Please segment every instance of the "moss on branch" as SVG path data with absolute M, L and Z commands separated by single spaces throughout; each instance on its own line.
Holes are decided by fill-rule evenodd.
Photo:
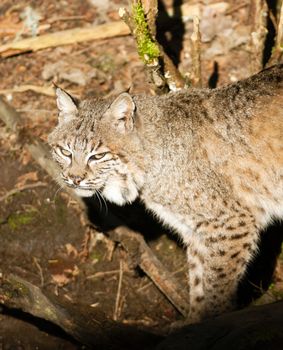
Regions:
M 138 49 L 138 53 L 142 60 L 147 64 L 157 64 L 158 57 L 160 56 L 160 51 L 157 43 L 152 39 L 144 11 L 141 1 L 139 1 L 132 6 L 132 14 L 135 25 L 134 36 L 135 34 Z

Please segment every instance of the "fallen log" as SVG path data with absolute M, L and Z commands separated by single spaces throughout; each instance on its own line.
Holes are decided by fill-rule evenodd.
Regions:
M 283 310 L 283 301 L 280 302 L 247 308 L 239 311 L 228 313 L 201 323 L 187 326 L 170 335 L 157 346 L 155 350 L 185 350 L 189 349 L 196 350 L 249 350 L 253 349 L 262 350 L 277 350 L 282 349 L 283 339 L 283 324 L 282 320 Z
M 19 309 L 27 313 L 55 324 L 82 344 L 87 346 L 92 349 L 109 350 L 135 349 L 139 350 L 152 349 L 163 337 L 151 333 L 147 331 L 138 330 L 133 327 L 116 322 L 107 318 L 103 311 L 81 305 L 74 305 L 70 302 L 59 298 L 51 294 L 43 293 L 41 289 L 19 277 L 10 274 L 9 276 L 0 278 L 0 303 L 8 308 Z

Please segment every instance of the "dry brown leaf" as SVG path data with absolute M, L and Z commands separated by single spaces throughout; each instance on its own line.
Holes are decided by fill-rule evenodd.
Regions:
M 67 277 L 65 274 L 55 274 L 51 276 L 52 278 L 52 282 L 56 284 L 56 285 L 61 287 L 66 285 L 70 282 L 72 278 Z
M 69 256 L 74 255 L 72 256 L 76 258 L 78 256 L 78 252 L 77 250 L 72 244 L 68 243 L 64 245 L 66 246 L 65 247 L 67 251 L 67 255 Z
M 68 276 L 70 276 L 70 278 L 75 277 L 79 275 L 79 269 L 77 265 L 74 265 L 73 268 L 64 269 L 64 273 Z
M 28 164 L 32 159 L 31 155 L 27 150 L 23 149 L 21 153 L 19 158 L 21 163 L 23 164 L 21 165 L 25 165 L 24 166 Z
M 10 14 L 6 16 L 1 18 L 0 23 L 0 37 L 5 36 L 5 37 L 8 36 L 14 35 L 22 30 L 23 26 L 23 24 L 22 23 L 18 21 L 18 16 L 15 14 Z
M 38 175 L 37 171 L 33 171 L 35 172 L 30 172 L 22 175 L 18 177 L 17 185 L 14 187 L 19 188 L 23 186 L 29 181 L 35 182 L 38 181 Z

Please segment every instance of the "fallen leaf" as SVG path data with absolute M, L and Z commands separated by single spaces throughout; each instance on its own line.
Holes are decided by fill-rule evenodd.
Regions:
M 17 188 L 21 188 L 23 186 L 28 182 L 30 181 L 34 182 L 38 181 L 38 176 L 37 171 L 33 171 L 35 172 L 30 172 L 22 175 L 18 177 L 18 179 L 17 183 L 15 187 Z
M 53 281 L 53 283 L 54 283 L 59 286 L 61 287 L 67 285 L 71 280 L 72 279 L 68 277 L 64 274 L 56 274 L 51 276 Z
M 78 256 L 78 252 L 77 250 L 72 244 L 68 243 L 64 245 L 66 246 L 65 247 L 67 251 L 67 255 L 69 256 L 74 255 L 72 256 L 76 258 Z
M 21 151 L 20 160 L 21 162 L 24 166 L 28 164 L 32 159 L 31 155 L 28 151 L 27 152 L 24 148 L 22 152 Z

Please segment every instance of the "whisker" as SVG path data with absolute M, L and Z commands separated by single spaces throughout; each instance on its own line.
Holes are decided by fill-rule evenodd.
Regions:
M 55 203 L 56 199 L 57 196 L 60 191 L 64 189 L 64 187 L 58 184 L 59 186 L 59 187 L 56 191 L 53 198 L 53 202 Z
M 102 205 L 101 200 L 97 191 L 98 190 L 95 190 L 95 194 L 99 202 L 100 206 L 99 210 L 102 211 Z
M 104 197 L 100 191 L 101 190 L 96 190 L 99 195 L 101 198 L 105 206 L 105 214 L 107 217 L 108 213 L 108 208 L 107 203 Z

